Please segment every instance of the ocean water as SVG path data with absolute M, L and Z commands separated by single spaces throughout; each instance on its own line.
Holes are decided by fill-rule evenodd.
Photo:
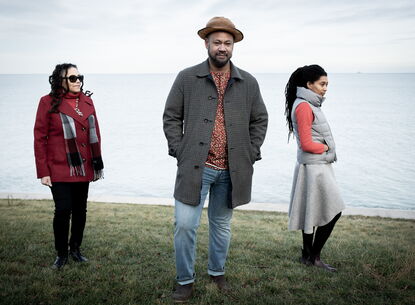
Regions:
M 337 144 L 338 160 L 334 167 L 338 183 L 347 206 L 414 210 L 415 150 L 413 142 L 415 138 L 415 74 L 330 74 L 329 79 L 329 88 L 323 108 L 330 123 Z M 162 115 L 166 98 L 175 76 L 171 74 L 93 74 L 86 75 L 84 89 L 92 90 L 102 135 L 102 147 L 105 166 L 105 179 L 91 185 L 91 194 L 96 195 L 159 197 L 172 197 L 177 162 L 167 154 L 167 145 L 162 128 Z M 48 75 L 0 75 L 0 192 L 21 193 L 49 193 L 49 189 L 41 185 L 36 178 L 33 151 L 33 127 L 38 102 L 41 97 L 49 92 Z M 260 202 L 288 203 L 296 157 L 296 143 L 292 138 L 288 144 L 284 114 L 284 88 L 289 74 L 255 74 L 269 113 L 269 126 L 262 152 L 263 159 L 255 164 L 252 201 Z

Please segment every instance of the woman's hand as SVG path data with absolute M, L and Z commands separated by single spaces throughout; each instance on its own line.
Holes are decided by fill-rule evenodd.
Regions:
M 46 176 L 41 178 L 41 182 L 42 184 L 47 186 L 52 187 L 51 179 L 50 176 Z

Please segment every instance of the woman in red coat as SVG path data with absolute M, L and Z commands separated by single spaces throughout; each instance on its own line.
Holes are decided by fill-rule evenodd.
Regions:
M 34 129 L 34 146 L 37 174 L 42 184 L 50 187 L 55 204 L 55 210 L 53 225 L 57 257 L 52 267 L 58 269 L 62 268 L 68 261 L 68 239 L 70 223 L 71 221 L 71 236 L 69 242 L 69 254 L 75 262 L 83 262 L 87 261 L 80 251 L 86 219 L 86 212 L 89 182 L 102 178 L 103 172 L 103 165 L 100 149 L 100 134 L 94 106 L 89 92 L 83 92 L 83 76 L 79 74 L 76 65 L 70 64 L 58 64 L 49 78 L 51 86 L 51 92 L 40 99 Z

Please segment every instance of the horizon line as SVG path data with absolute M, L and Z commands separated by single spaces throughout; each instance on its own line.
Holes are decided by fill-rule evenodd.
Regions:
M 90 75 L 93 74 L 100 75 L 104 74 L 113 75 L 123 75 L 127 74 L 131 75 L 144 74 L 178 74 L 180 71 L 176 72 L 109 72 L 111 73 L 105 72 L 94 72 L 86 73 Z M 364 72 L 359 71 L 355 72 L 331 72 L 327 74 L 415 74 L 415 71 L 411 72 Z M 0 75 L 41 75 L 50 74 L 50 72 L 45 72 L 23 73 L 4 73 L 0 72 Z M 293 72 L 291 71 L 289 72 L 249 72 L 252 74 L 288 74 Z

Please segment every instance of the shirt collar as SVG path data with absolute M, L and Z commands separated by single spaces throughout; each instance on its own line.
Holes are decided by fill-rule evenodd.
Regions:
M 197 72 L 197 76 L 200 77 L 208 77 L 210 74 L 210 70 L 209 61 L 208 59 L 202 63 L 199 67 L 199 71 Z M 243 80 L 243 78 L 240 73 L 239 69 L 230 61 L 230 70 L 231 78 Z

